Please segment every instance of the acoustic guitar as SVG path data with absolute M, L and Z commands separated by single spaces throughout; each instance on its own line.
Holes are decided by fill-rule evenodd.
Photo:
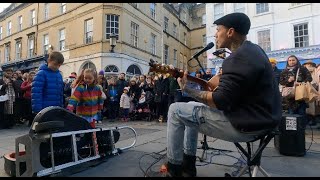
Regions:
M 149 72 L 153 72 L 161 74 L 166 74 L 173 77 L 178 78 L 178 77 L 182 78 L 184 74 L 184 72 L 183 71 L 178 69 L 179 68 L 170 68 L 169 65 L 164 65 L 158 64 L 152 59 L 150 59 L 149 65 L 150 67 Z M 200 85 L 204 90 L 209 91 L 213 91 L 218 87 L 219 81 L 221 75 L 219 74 L 214 76 L 208 81 L 189 75 L 187 75 L 187 80 L 194 82 Z

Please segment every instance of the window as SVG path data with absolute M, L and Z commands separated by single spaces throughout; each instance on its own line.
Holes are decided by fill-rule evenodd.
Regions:
M 29 58 L 33 57 L 34 53 L 34 36 L 30 36 L 28 39 L 28 58 Z
M 169 19 L 166 17 L 164 17 L 164 30 L 167 31 L 168 31 L 168 23 Z
M 256 14 L 261 14 L 262 13 L 269 12 L 269 8 L 268 3 L 256 3 Z
M 187 44 L 186 41 L 186 33 L 184 32 L 183 40 L 185 45 Z
M 35 14 L 35 10 L 31 10 L 31 18 L 30 25 L 32 26 L 36 24 Z
M 151 49 L 150 49 L 152 54 L 156 55 L 156 34 L 155 36 L 152 32 L 151 35 L 151 42 L 150 40 L 151 44 Z
M 152 19 L 156 20 L 154 19 L 156 19 L 156 4 L 154 3 L 150 3 L 150 10 Z
M 220 4 L 215 4 L 214 7 L 214 20 L 216 20 L 222 17 L 223 15 L 224 17 L 224 4 L 222 3 L 218 3 Z
M 65 13 L 66 11 L 66 3 L 61 3 L 60 10 L 61 14 Z
M 202 34 L 203 42 L 203 47 L 206 47 L 207 43 L 206 42 L 206 34 L 204 34 L 203 36 Z
M 7 25 L 7 36 L 10 36 L 12 32 L 11 33 L 12 25 L 11 21 L 9 21 Z
M 22 20 L 23 22 L 22 16 L 19 16 L 18 19 L 18 31 L 20 32 L 22 29 Z
M 9 62 L 10 60 L 10 43 L 9 43 L 5 45 L 5 62 Z
M 245 3 L 234 3 L 234 12 L 236 12 L 245 13 Z
M 309 42 L 308 29 L 308 23 L 306 23 L 302 24 L 294 25 L 294 37 L 295 47 L 305 47 L 309 46 Z
M 169 46 L 168 45 L 164 45 L 164 64 L 168 64 L 169 58 Z
M 0 41 L 2 39 L 3 29 L 1 25 L 0 28 Z
M 259 31 L 257 35 L 258 35 L 258 45 L 267 52 L 270 51 L 271 51 L 270 35 L 270 30 L 262 30 L 264 31 Z
M 21 49 L 22 51 L 21 46 L 21 40 L 18 40 L 16 43 L 16 58 L 17 60 L 21 59 Z
M 203 14 L 202 17 L 202 25 L 206 25 L 206 14 Z
M 85 21 L 85 44 L 92 43 L 93 41 L 93 19 L 89 19 Z
M 107 14 L 109 15 L 105 15 L 107 16 L 106 27 L 106 39 L 109 39 L 111 34 L 114 33 L 117 37 L 117 41 L 119 37 L 119 16 L 117 15 L 111 14 Z
M 118 67 L 114 65 L 110 65 L 105 68 L 105 72 L 110 73 L 118 73 L 119 71 Z
M 181 20 L 186 23 L 186 13 L 183 9 L 181 12 Z
M 59 29 L 59 50 L 61 51 L 65 50 L 65 29 L 61 29 L 60 31 Z
M 138 8 L 138 3 L 130 3 L 133 7 Z
M 44 6 L 44 20 L 48 20 L 49 18 L 49 3 L 45 3 Z
M 294 6 L 298 6 L 304 4 L 302 3 L 291 3 L 292 8 Z
M 183 57 L 182 53 L 180 53 L 180 57 L 179 58 L 180 64 L 178 68 L 182 69 L 183 67 Z
M 49 35 L 47 34 L 43 36 L 43 51 L 44 49 L 43 53 L 45 54 L 48 54 L 49 46 Z
M 138 33 L 139 25 L 135 24 L 137 23 L 131 22 L 131 45 L 136 46 L 134 47 L 138 47 Z
M 35 10 L 31 10 L 31 26 L 36 24 L 35 14 Z
M 173 23 L 173 35 L 176 39 L 177 35 L 177 25 Z
M 178 50 L 174 49 L 173 54 L 173 66 L 176 67 L 177 67 L 177 51 Z

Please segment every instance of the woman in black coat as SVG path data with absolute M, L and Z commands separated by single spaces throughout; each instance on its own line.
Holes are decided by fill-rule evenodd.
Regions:
M 159 122 L 166 121 L 167 121 L 168 102 L 169 86 L 169 79 L 164 77 L 162 77 L 164 76 L 160 74 L 159 73 L 158 78 L 155 82 L 154 90 L 154 94 L 155 96 L 154 101 L 156 105 L 157 110 L 156 111 L 156 116 L 159 117 Z
M 305 82 L 310 82 L 312 81 L 312 77 L 308 69 L 301 65 L 297 57 L 293 55 L 292 55 L 288 57 L 287 62 L 286 68 L 281 72 L 280 77 L 280 84 L 285 87 L 293 87 L 297 77 L 297 81 L 298 83 Z M 290 114 L 295 114 L 306 115 L 306 111 L 307 105 L 305 101 L 296 101 L 293 96 L 293 98 L 289 98 L 283 97 L 283 104 L 284 108 L 282 109 L 288 110 L 289 115 Z M 297 74 L 299 68 L 299 72 L 298 77 Z

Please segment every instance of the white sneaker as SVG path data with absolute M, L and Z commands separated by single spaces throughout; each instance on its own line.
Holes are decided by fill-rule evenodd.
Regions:
M 99 124 L 102 124 L 102 121 L 98 121 Z

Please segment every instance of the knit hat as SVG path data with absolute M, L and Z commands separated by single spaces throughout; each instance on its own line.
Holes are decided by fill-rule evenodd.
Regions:
M 98 74 L 99 75 L 104 75 L 104 71 L 102 70 L 100 70 Z
M 129 91 L 130 88 L 128 87 L 124 87 L 124 91 L 125 90 Z
M 270 63 L 274 63 L 277 64 L 277 62 L 275 58 L 269 58 Z

